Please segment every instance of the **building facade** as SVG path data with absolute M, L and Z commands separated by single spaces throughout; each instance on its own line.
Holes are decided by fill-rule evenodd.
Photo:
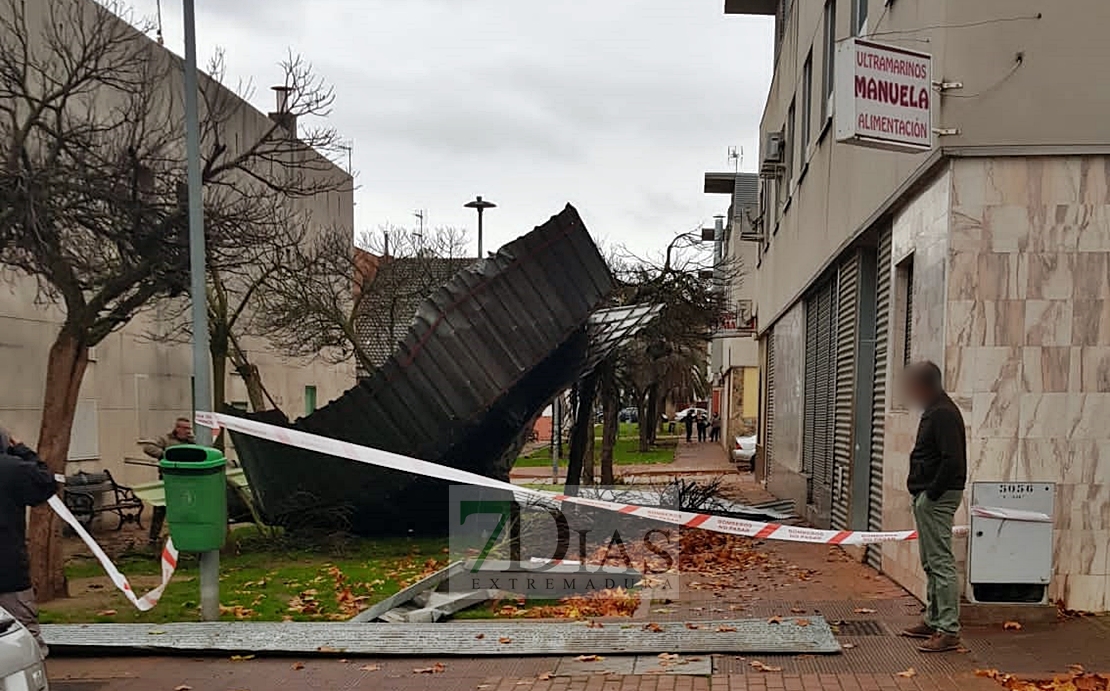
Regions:
M 124 464 L 126 458 L 144 458 L 138 441 L 170 433 L 178 416 L 190 416 L 193 409 L 191 347 L 186 343 L 158 339 L 178 327 L 168 320 L 181 318 L 181 307 L 162 304 L 140 313 L 125 327 L 113 333 L 92 349 L 82 384 L 69 454 L 69 473 L 107 469 L 122 483 L 131 484 L 155 480 L 154 469 Z M 65 315 L 50 301 L 41 299 L 34 279 L 6 271 L 0 278 L 0 364 L 5 384 L 0 394 L 0 423 L 22 439 L 34 444 L 40 425 L 48 353 Z M 241 342 L 258 371 L 272 403 L 293 419 L 338 396 L 356 382 L 353 362 L 334 366 L 322 360 L 289 359 L 270 347 L 266 340 L 247 336 Z M 291 212 L 310 218 L 314 232 L 337 232 L 353 239 L 353 187 L 349 174 L 321 158 L 313 173 L 347 180 L 330 193 L 290 200 Z M 281 115 L 262 113 L 223 89 L 234 105 L 233 121 L 226 134 L 230 143 L 254 141 Z M 247 409 L 246 385 L 235 372 L 228 371 L 227 402 Z M 181 73 L 175 72 L 167 85 L 165 107 L 181 120 Z M 28 3 L 28 23 L 32 42 L 42 35 L 38 28 L 47 20 L 45 4 Z M 135 31 L 135 40 L 149 42 L 164 60 L 181 61 Z M 224 89 L 203 76 L 207 88 Z M 94 0 L 81 0 L 93 12 Z
M 766 485 L 780 497 L 792 498 L 815 525 L 840 529 L 896 530 L 913 527 L 910 498 L 903 486 L 918 419 L 901 398 L 895 379 L 907 362 L 928 359 L 943 367 L 946 387 L 962 409 L 968 427 L 969 481 L 1056 482 L 1053 579 L 1048 596 L 1075 610 L 1110 610 L 1110 364 L 1110 91 L 1090 86 L 1093 65 L 1108 63 L 1110 51 L 1099 27 L 1110 21 L 1110 4 L 1092 0 L 1047 5 L 1023 0 L 725 0 L 726 14 L 774 16 L 775 70 L 761 126 L 760 211 L 753 239 L 764 403 L 760 440 Z M 837 91 L 846 88 L 837 49 L 854 36 L 932 58 L 932 77 L 924 113 L 932 142 L 923 152 L 893 151 L 837 141 L 846 124 Z M 866 559 L 920 595 L 925 581 L 913 543 L 893 543 L 867 549 Z M 966 541 L 957 540 L 957 554 L 966 554 Z M 966 501 L 957 521 L 967 520 Z
M 736 437 L 757 433 L 760 403 L 759 388 L 759 345 L 756 339 L 757 321 L 755 310 L 757 249 L 751 242 L 753 231 L 752 221 L 758 214 L 759 178 L 753 173 L 721 173 L 711 172 L 704 175 L 704 190 L 706 194 L 727 195 L 730 200 L 727 216 L 718 218 L 714 228 L 703 231 L 705 236 L 712 236 L 716 244 L 719 272 L 724 273 L 722 289 L 727 290 L 729 307 L 710 345 L 709 379 L 713 385 L 712 409 L 722 417 L 721 443 L 728 451 L 734 447 Z

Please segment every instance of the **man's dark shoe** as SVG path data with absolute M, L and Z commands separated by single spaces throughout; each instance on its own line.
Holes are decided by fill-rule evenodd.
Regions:
M 903 630 L 902 635 L 906 637 L 921 639 L 930 639 L 936 634 L 936 630 L 929 626 L 923 623 Z
M 960 638 L 956 635 L 938 632 L 918 648 L 923 652 L 946 652 L 959 650 L 961 646 Z

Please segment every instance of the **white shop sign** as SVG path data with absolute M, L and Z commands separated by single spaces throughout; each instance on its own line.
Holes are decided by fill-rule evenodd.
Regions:
M 932 85 L 931 55 L 853 38 L 838 42 L 835 66 L 835 101 L 836 139 L 840 142 L 901 151 L 921 152 L 931 149 L 933 137 L 930 110 L 933 92 Z

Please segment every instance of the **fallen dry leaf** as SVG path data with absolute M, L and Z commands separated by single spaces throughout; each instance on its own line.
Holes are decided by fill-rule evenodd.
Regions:
M 737 632 L 737 628 L 735 626 L 727 625 L 721 625 L 717 627 L 716 631 L 720 633 L 733 632 Z
M 808 627 L 812 623 L 807 619 L 801 618 L 795 620 L 795 624 L 800 627 Z
M 857 608 L 852 611 L 857 614 L 872 614 L 876 613 L 876 609 L 866 608 Z
M 663 628 L 657 623 L 652 622 L 647 624 L 643 628 L 643 630 L 655 633 L 663 632 Z
M 500 637 L 499 639 L 499 643 L 502 644 L 508 644 L 512 642 L 512 639 L 509 637 Z
M 575 658 L 576 661 L 583 662 L 595 662 L 604 660 L 605 658 L 602 656 L 594 654 L 589 655 L 581 655 Z
M 687 623 L 686 622 L 685 627 L 690 630 L 696 630 L 700 629 L 700 625 L 692 623 Z
M 917 676 L 917 672 L 913 666 L 903 671 L 896 673 L 896 676 L 904 678 L 911 678 Z
M 856 647 L 856 645 L 852 643 L 846 643 L 842 644 L 842 649 L 852 649 Z
M 600 622 L 594 621 L 592 620 L 587 623 L 587 628 L 596 629 L 601 629 L 605 626 Z
M 661 653 L 657 657 L 662 661 L 671 661 L 679 659 L 681 657 L 677 654 L 671 653 Z
M 480 633 L 475 636 L 475 639 L 480 640 L 484 639 L 486 634 Z
M 749 663 L 751 667 L 760 672 L 781 672 L 783 667 L 776 667 L 768 665 L 758 660 L 754 660 Z
M 793 608 L 790 610 L 792 614 L 802 614 L 806 613 L 806 609 L 797 608 Z
M 442 663 L 436 663 L 432 666 L 423 668 L 415 668 L 412 673 L 419 674 L 434 674 L 443 673 L 445 670 L 445 665 Z
M 174 688 L 173 691 L 192 691 L 192 687 L 188 685 L 183 684 Z
M 1021 623 L 1016 621 L 1006 621 L 1003 625 L 1003 630 L 1014 631 L 1020 631 L 1023 627 Z
M 101 616 L 106 617 L 115 616 L 117 613 L 117 611 L 113 609 L 108 609 L 97 612 L 97 616 Z
M 306 665 L 302 662 L 297 662 L 292 665 L 292 669 L 296 671 L 304 670 L 305 666 Z
M 781 624 L 783 621 L 780 616 L 771 616 L 767 621 L 768 624 Z
M 248 655 L 231 655 L 230 660 L 234 662 L 254 660 L 256 656 L 252 654 Z
M 370 664 L 372 665 L 367 665 L 360 667 L 360 671 L 369 672 L 375 672 L 381 670 L 381 666 L 377 664 Z
M 537 678 L 538 680 L 542 680 L 544 681 L 553 679 L 553 672 L 545 672 L 538 675 Z

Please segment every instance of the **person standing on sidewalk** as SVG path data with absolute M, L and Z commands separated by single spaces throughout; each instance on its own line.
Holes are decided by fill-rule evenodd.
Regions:
M 55 494 L 56 486 L 53 475 L 33 450 L 11 437 L 5 430 L 0 429 L 0 606 L 19 621 L 34 636 L 44 657 L 48 654 L 48 649 L 42 637 L 38 622 L 38 611 L 31 582 L 26 537 L 26 511 L 28 507 L 42 504 Z
M 933 362 L 921 362 L 906 369 L 905 384 L 908 399 L 923 410 L 914 447 L 910 457 L 907 489 L 912 496 L 921 562 L 927 577 L 927 604 L 923 623 L 904 631 L 903 635 L 926 640 L 919 648 L 922 652 L 946 652 L 960 648 L 959 601 L 959 586 L 955 559 L 952 549 L 952 535 L 954 515 L 962 500 L 966 479 L 966 434 L 964 421 L 960 410 L 943 389 L 941 370 Z
M 143 446 L 144 453 L 157 460 L 161 460 L 167 448 L 185 444 L 196 444 L 192 429 L 191 422 L 188 417 L 179 417 L 175 422 L 173 431 L 149 444 Z M 149 536 L 149 543 L 153 546 L 158 547 L 166 515 L 166 506 L 154 506 Z M 157 476 L 162 480 L 162 474 L 160 469 Z

